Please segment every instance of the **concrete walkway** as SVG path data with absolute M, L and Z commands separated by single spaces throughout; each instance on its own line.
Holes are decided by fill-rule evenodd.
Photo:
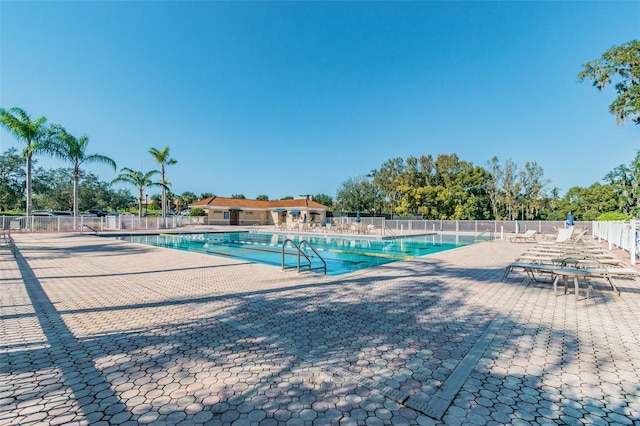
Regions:
M 503 268 L 530 245 L 501 242 L 485 243 L 337 277 L 281 271 L 273 267 L 77 234 L 17 234 L 18 257 L 0 251 L 0 424 L 147 424 L 277 425 L 588 424 L 638 424 L 640 417 L 640 284 L 630 280 L 617 280 L 622 297 L 615 295 L 606 283 L 594 283 L 590 298 L 553 293 L 549 284 L 529 283 L 516 273 L 502 283 Z

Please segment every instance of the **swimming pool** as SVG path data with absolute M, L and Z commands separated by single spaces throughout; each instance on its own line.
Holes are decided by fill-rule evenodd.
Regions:
M 282 247 L 286 241 L 284 261 L 285 269 L 297 268 L 298 259 L 296 246 L 305 240 L 316 250 L 317 254 L 305 244 L 301 245 L 301 250 L 310 261 L 312 270 L 319 271 L 323 264 L 318 255 L 326 262 L 328 275 L 339 275 L 391 262 L 413 258 L 475 243 L 474 236 L 437 234 L 389 239 L 379 239 L 333 236 L 303 235 L 235 232 L 225 233 L 174 234 L 116 236 L 116 238 L 130 242 L 227 257 L 281 267 L 283 262 Z M 301 256 L 301 263 L 305 265 L 305 257 Z

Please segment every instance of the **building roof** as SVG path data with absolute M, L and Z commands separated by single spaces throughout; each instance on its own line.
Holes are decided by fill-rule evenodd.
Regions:
M 220 197 L 216 196 L 200 200 L 190 204 L 190 207 L 212 207 L 227 208 L 231 207 L 253 209 L 266 209 L 264 210 L 279 208 L 309 208 L 326 210 L 327 206 L 316 202 L 312 200 L 302 199 L 292 199 L 267 201 L 247 199 L 243 199 Z

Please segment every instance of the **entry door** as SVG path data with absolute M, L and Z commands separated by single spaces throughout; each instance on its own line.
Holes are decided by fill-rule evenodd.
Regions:
M 238 211 L 230 211 L 230 225 L 238 225 L 240 224 L 239 215 L 240 212 Z

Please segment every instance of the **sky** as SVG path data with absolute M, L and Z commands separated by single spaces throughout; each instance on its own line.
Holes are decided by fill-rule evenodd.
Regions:
M 501 163 L 512 159 L 521 169 L 526 162 L 536 162 L 544 171 L 544 177 L 562 193 L 574 186 L 589 187 L 619 165 L 630 164 L 640 146 L 640 127 L 628 121 L 621 127 L 607 110 L 616 95 L 612 87 L 601 91 L 576 78 L 583 64 L 600 57 L 609 48 L 640 38 L 640 1 L 501 1 L 348 2 L 80 1 L 0 1 L 0 108 L 23 107 L 35 119 L 44 115 L 50 123 L 63 125 L 73 136 L 89 136 L 88 154 L 104 154 L 115 160 L 119 170 L 124 167 L 145 172 L 159 168 L 148 149 L 168 147 L 176 163 L 165 170 L 173 192 L 212 193 L 222 197 L 242 194 L 251 199 L 263 194 L 272 199 L 309 194 L 326 194 L 333 197 L 348 178 L 361 178 L 394 157 L 451 154 L 482 167 L 495 155 Z M 90 163 L 83 168 L 110 182 L 118 173 L 103 165 Z M 0 130 L 0 151 L 24 146 L 4 130 Z M 37 164 L 45 168 L 70 166 L 39 155 Z

